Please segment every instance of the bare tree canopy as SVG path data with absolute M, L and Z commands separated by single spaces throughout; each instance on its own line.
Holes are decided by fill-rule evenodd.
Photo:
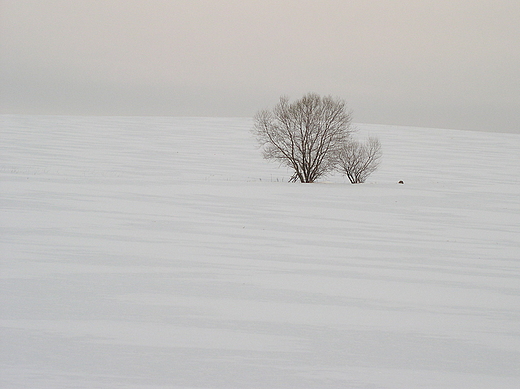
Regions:
M 352 184 L 361 183 L 365 182 L 366 178 L 378 168 L 382 154 L 380 141 L 376 138 L 369 137 L 365 144 L 355 140 L 351 140 L 345 144 L 338 155 L 338 170 L 346 174 Z
M 290 104 L 288 97 L 281 97 L 279 103 L 271 110 L 260 110 L 255 117 L 253 131 L 263 149 L 264 158 L 277 160 L 295 171 L 290 181 L 299 181 L 303 183 L 311 183 L 330 172 L 336 168 L 338 154 L 345 146 L 352 132 L 351 125 L 351 114 L 346 109 L 346 103 L 342 100 L 333 98 L 329 96 L 322 97 L 314 93 L 310 93 Z

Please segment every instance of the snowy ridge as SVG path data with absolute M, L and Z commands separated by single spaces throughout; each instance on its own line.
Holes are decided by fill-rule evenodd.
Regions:
M 358 124 L 359 136 L 379 136 L 383 147 L 382 167 L 362 185 L 351 185 L 344 177 L 332 176 L 317 184 L 287 184 L 290 172 L 262 159 L 250 131 L 252 120 L 240 118 L 86 117 L 0 115 L 0 343 L 0 388 L 437 388 L 520 388 L 520 135 Z

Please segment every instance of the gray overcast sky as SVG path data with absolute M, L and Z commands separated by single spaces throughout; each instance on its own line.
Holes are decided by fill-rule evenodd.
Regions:
M 273 106 L 281 95 L 297 98 L 310 91 L 344 98 L 353 111 L 354 121 L 359 122 L 499 131 L 520 132 L 520 0 L 184 0 L 0 0 L 0 113 L 210 116 L 251 116 L 259 109 Z

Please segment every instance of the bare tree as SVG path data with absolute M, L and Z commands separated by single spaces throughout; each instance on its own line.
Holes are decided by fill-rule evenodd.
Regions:
M 335 169 L 337 162 L 337 155 L 349 138 L 352 131 L 350 127 L 351 119 L 351 113 L 346 111 L 346 105 L 344 101 L 330 97 L 321 97 L 315 93 L 310 93 L 290 104 L 288 97 L 281 97 L 279 103 L 271 110 L 264 110 L 257 113 L 253 131 L 263 149 L 264 158 L 278 160 L 281 164 L 293 169 L 294 173 L 290 181 L 294 182 L 298 180 L 303 183 L 311 183 Z
M 376 138 L 371 137 L 364 143 L 352 140 L 346 143 L 338 154 L 338 170 L 346 174 L 352 184 L 361 183 L 365 182 L 366 178 L 376 170 L 380 164 L 380 160 L 382 156 L 381 146 L 380 141 Z

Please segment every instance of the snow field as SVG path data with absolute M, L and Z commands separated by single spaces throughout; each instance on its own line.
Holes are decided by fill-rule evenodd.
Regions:
M 335 175 L 315 184 L 287 184 L 291 172 L 263 160 L 249 131 L 252 121 L 240 118 L 168 118 L 21 116 L 0 116 L 0 343 L 0 387 L 5 388 L 318 388 L 516 388 L 520 386 L 520 135 L 358 124 L 359 136 L 374 135 L 381 139 L 384 154 L 381 168 L 362 185 L 350 185 L 346 179 Z

